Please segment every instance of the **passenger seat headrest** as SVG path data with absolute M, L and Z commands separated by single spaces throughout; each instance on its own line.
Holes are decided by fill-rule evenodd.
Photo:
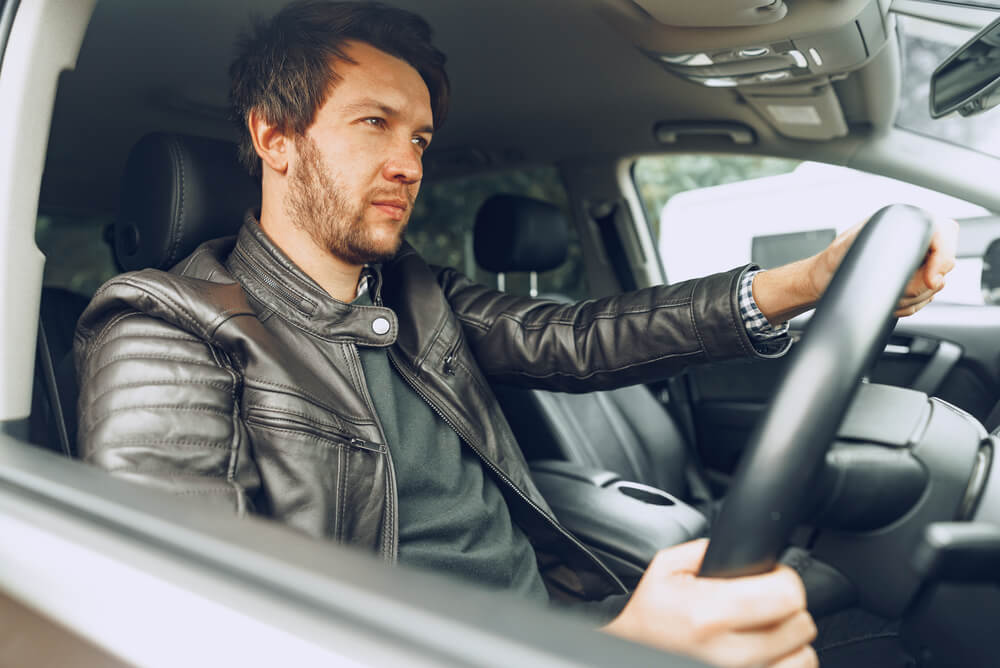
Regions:
M 477 263 L 486 270 L 497 273 L 516 272 L 541 272 L 553 269 L 562 264 L 567 256 L 568 242 L 568 222 L 561 209 L 547 202 L 520 196 L 503 194 L 490 197 L 480 208 L 476 218 L 474 234 L 474 252 Z
M 241 226 L 247 209 L 259 207 L 261 186 L 238 162 L 236 145 L 225 141 L 166 133 L 154 133 L 145 136 L 131 149 L 122 182 L 119 213 L 114 225 L 114 251 L 120 267 L 125 271 L 152 267 L 166 270 L 188 255 L 203 241 L 236 233 Z

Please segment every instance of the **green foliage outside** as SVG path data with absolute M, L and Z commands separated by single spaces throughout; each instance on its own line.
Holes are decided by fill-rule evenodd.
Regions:
M 111 223 L 112 216 L 40 215 L 36 225 L 36 244 L 46 257 L 43 279 L 43 285 L 61 287 L 86 296 L 92 295 L 100 285 L 118 273 L 114 263 L 111 248 L 103 239 L 104 228 Z
M 635 164 L 633 176 L 655 239 L 660 240 L 660 212 L 668 200 L 676 194 L 690 190 L 788 173 L 794 170 L 802 161 L 762 156 L 717 155 L 701 154 L 675 154 L 640 158 Z

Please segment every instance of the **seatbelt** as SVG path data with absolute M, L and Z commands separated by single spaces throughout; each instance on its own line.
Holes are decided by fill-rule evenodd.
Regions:
M 682 374 L 670 378 L 667 382 L 667 390 L 669 397 L 667 404 L 667 410 L 672 415 L 679 427 L 686 441 L 688 458 L 684 473 L 691 497 L 702 504 L 709 504 L 714 497 L 706 481 L 706 476 L 697 445 L 695 424 L 687 374 Z
M 37 352 L 37 358 L 50 410 L 49 423 L 49 437 L 51 441 L 53 429 L 58 439 L 60 449 L 66 456 L 71 457 L 74 449 L 67 427 L 65 411 L 59 391 L 55 365 L 51 353 L 43 324 L 40 319 L 38 329 Z M 53 444 L 49 443 L 49 448 Z

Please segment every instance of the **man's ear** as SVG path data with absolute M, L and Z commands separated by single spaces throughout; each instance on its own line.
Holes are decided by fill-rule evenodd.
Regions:
M 255 151 L 265 165 L 280 174 L 284 174 L 288 171 L 289 158 L 292 142 L 284 133 L 275 126 L 264 119 L 262 115 L 252 110 L 248 115 L 247 122 Z

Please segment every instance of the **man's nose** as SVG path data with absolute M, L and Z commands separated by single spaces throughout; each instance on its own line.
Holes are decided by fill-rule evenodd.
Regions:
M 383 177 L 389 181 L 406 184 L 418 183 L 422 177 L 422 165 L 420 155 L 411 141 L 407 140 L 405 147 L 397 148 L 385 163 L 383 169 Z

